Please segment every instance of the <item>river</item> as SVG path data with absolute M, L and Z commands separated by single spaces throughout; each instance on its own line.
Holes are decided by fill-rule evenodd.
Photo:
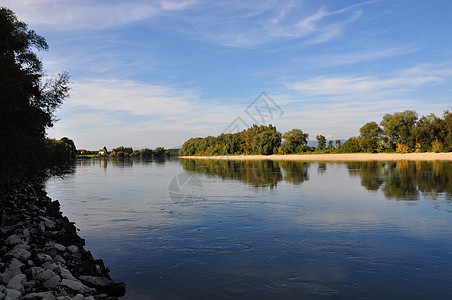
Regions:
M 62 212 L 80 229 L 79 233 L 86 241 L 86 248 L 97 258 L 102 258 L 111 271 L 113 280 L 126 282 L 127 292 L 124 299 L 298 299 L 303 298 L 328 299 L 395 298 L 448 299 L 452 292 L 452 164 L 448 162 L 331 162 L 223 161 L 175 159 L 163 161 L 119 160 L 94 160 L 76 160 L 72 174 L 48 180 L 46 187 L 49 197 L 60 200 Z

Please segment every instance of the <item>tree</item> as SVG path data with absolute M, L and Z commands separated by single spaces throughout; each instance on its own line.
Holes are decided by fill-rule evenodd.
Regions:
M 253 142 L 253 150 L 254 154 L 267 155 L 275 154 L 278 153 L 278 148 L 281 144 L 281 133 L 279 132 L 265 131 L 255 136 Z
M 241 144 L 243 152 L 246 154 L 252 153 L 254 148 L 253 144 L 254 142 L 254 137 L 261 133 L 265 131 L 274 132 L 276 132 L 276 127 L 271 124 L 267 125 L 269 126 L 261 125 L 259 126 L 255 124 L 253 124 L 249 129 L 243 130 L 240 134 L 242 140 L 242 144 Z
M 307 145 L 309 135 L 307 133 L 303 133 L 303 131 L 299 129 L 292 129 L 292 130 L 285 132 L 282 136 L 282 137 L 285 141 L 283 142 L 281 146 L 284 152 L 288 154 L 295 153 L 300 149 L 300 146 L 304 146 Z
M 445 136 L 443 124 L 443 120 L 442 120 L 432 113 L 432 114 L 426 116 L 422 116 L 416 124 L 415 128 L 413 129 L 413 133 L 415 141 L 420 144 L 425 151 L 435 140 L 443 141 Z
M 413 133 L 416 122 L 418 118 L 418 114 L 414 111 L 407 110 L 403 112 L 397 112 L 393 114 L 385 114 L 380 124 L 383 128 L 383 134 L 387 136 L 389 140 L 389 148 L 394 150 L 396 144 L 405 144 L 411 147 L 415 147 L 415 140 L 413 137 Z
M 39 171 L 46 166 L 43 157 L 45 150 L 45 132 L 47 128 L 52 127 L 55 121 L 54 112 L 69 95 L 69 75 L 65 72 L 45 80 L 41 62 L 34 50 L 47 50 L 48 46 L 44 38 L 36 34 L 33 30 L 29 30 L 26 24 L 18 20 L 12 11 L 0 6 L 0 141 L 0 155 L 2 159 L 0 164 L 1 176 L 11 178 L 15 176 L 21 177 L 30 175 L 34 171 Z
M 326 144 L 326 140 L 325 136 L 321 135 L 317 135 L 316 138 L 318 142 L 318 144 L 317 149 L 321 150 L 325 149 Z
M 360 131 L 359 144 L 362 150 L 366 152 L 376 152 L 378 148 L 378 142 L 382 131 L 381 129 L 376 122 L 368 122 L 360 128 Z
M 161 157 L 163 157 L 165 154 L 165 149 L 162 147 L 158 147 L 154 149 L 153 152 L 154 156 L 158 158 Z

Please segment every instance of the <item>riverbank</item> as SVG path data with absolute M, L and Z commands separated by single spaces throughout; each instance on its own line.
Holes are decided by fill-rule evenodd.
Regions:
M 110 270 L 105 267 L 103 261 L 94 258 L 90 252 L 84 249 L 84 240 L 78 236 L 76 226 L 61 214 L 59 201 L 52 201 L 40 187 L 30 183 L 26 183 L 10 189 L 1 195 L 0 202 L 0 299 L 77 299 L 81 300 L 108 299 L 116 299 L 125 293 L 125 283 L 115 283 L 108 274 Z
M 225 160 L 268 160 L 301 161 L 387 161 L 402 160 L 425 161 L 433 161 L 437 160 L 448 161 L 452 161 L 452 152 L 448 153 L 408 153 L 404 154 L 394 153 L 356 153 L 334 154 L 312 154 L 290 155 L 271 155 L 267 156 L 263 155 L 241 155 L 219 156 L 181 156 L 178 158 L 191 159 L 202 159 Z

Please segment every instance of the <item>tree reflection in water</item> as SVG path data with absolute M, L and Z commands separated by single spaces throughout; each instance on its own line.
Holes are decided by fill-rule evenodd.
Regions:
M 436 199 L 440 194 L 445 195 L 448 199 L 452 199 L 452 166 L 451 162 L 437 161 L 430 162 L 424 161 L 394 161 L 390 162 L 348 162 L 347 165 L 350 175 L 360 177 L 362 186 L 369 190 L 375 191 L 381 189 L 387 198 L 398 200 L 418 200 L 422 197 L 430 199 Z
M 309 168 L 312 164 L 317 165 L 317 173 L 320 177 L 327 172 L 327 164 L 337 164 L 346 166 L 350 175 L 361 179 L 361 185 L 369 191 L 376 191 L 381 190 L 388 199 L 403 200 L 418 200 L 422 197 L 429 199 L 436 199 L 440 195 L 445 195 L 448 199 L 452 199 L 452 163 L 443 161 L 394 161 L 382 162 L 378 161 L 356 162 L 315 162 L 256 160 L 214 160 L 192 159 L 179 159 L 185 171 L 201 174 L 211 177 L 216 177 L 227 179 L 239 180 L 254 187 L 266 187 L 275 188 L 279 182 L 283 181 L 297 185 L 309 180 Z

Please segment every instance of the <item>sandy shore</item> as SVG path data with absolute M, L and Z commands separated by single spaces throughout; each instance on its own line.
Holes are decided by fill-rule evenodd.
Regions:
M 438 160 L 447 161 L 452 161 L 452 152 L 450 153 L 410 153 L 406 154 L 390 153 L 391 154 L 383 153 L 359 153 L 337 154 L 314 154 L 292 155 L 272 155 L 268 156 L 262 155 L 246 155 L 224 156 L 181 156 L 178 158 L 195 159 L 203 159 L 226 160 L 282 160 L 305 161 L 392 161 L 397 160 L 430 161 Z

